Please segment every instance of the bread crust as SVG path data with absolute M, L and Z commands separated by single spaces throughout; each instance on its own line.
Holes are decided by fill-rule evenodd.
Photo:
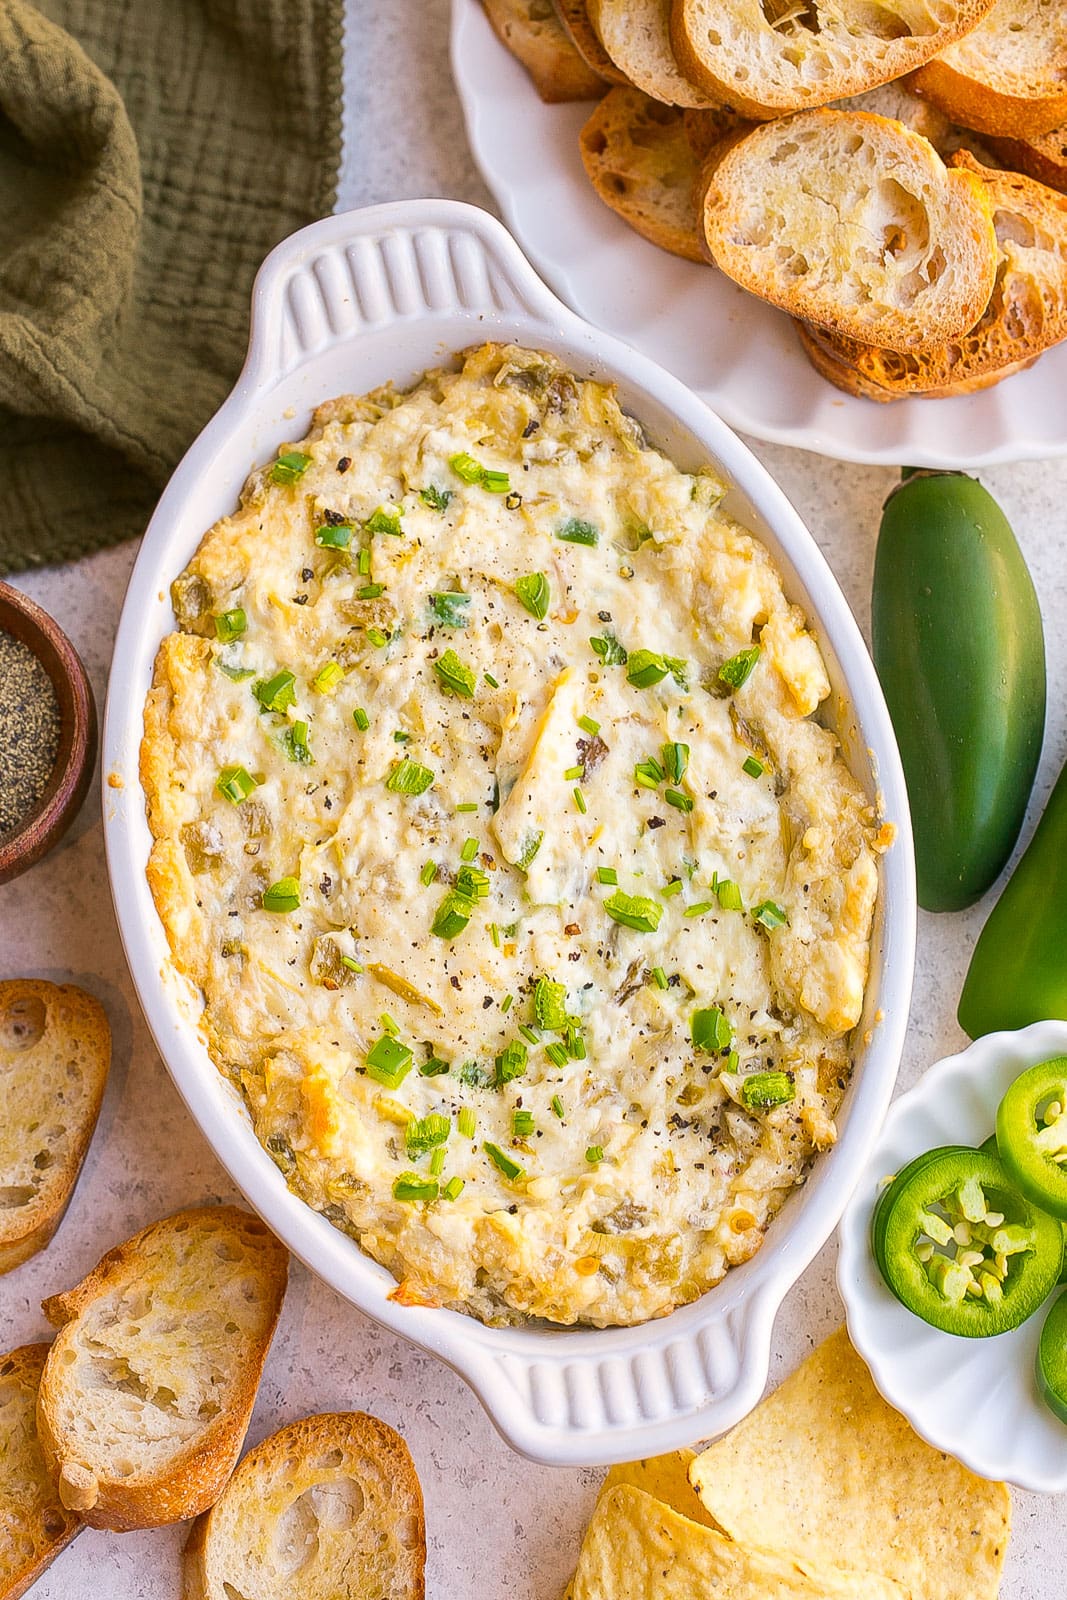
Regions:
M 867 397 L 893 399 L 914 395 L 935 398 L 978 392 L 1029 366 L 1044 351 L 1067 337 L 1067 198 L 1023 175 L 985 168 L 969 152 L 959 151 L 951 157 L 952 165 L 975 173 L 986 186 L 994 208 L 999 252 L 997 282 L 990 302 L 979 321 L 965 336 L 924 354 L 900 355 L 823 330 L 804 330 L 801 340 L 814 365 L 839 386 L 861 384 L 879 391 Z
M 27 1592 L 57 1556 L 80 1533 L 82 1524 L 78 1516 L 64 1508 L 47 1482 L 43 1460 L 19 1457 L 15 1442 L 6 1434 L 0 1434 L 0 1513 L 5 1521 L 18 1519 L 32 1547 L 28 1555 L 13 1557 L 8 1549 L 0 1550 L 0 1600 L 16 1600 Z M 26 1392 L 26 1411 L 32 1418 L 36 1396 L 49 1348 L 46 1342 L 21 1346 L 0 1357 L 0 1381 L 14 1382 Z M 26 1473 L 45 1491 L 41 1504 L 30 1508 L 26 1501 Z
M 64 1131 L 33 1160 L 28 1148 L 15 1168 L 0 1163 L 0 1185 L 24 1187 L 29 1173 L 36 1192 L 25 1203 L 0 1210 L 0 1274 L 11 1271 L 45 1248 L 56 1231 L 71 1200 L 94 1131 L 107 1082 L 111 1053 L 111 1033 L 105 1011 L 94 997 L 77 987 L 32 979 L 0 981 L 0 1062 L 5 1096 L 9 1092 L 23 1109 L 36 1096 L 40 1101 L 41 1138 L 45 1136 L 50 1115 L 64 1116 Z M 65 1060 L 66 1071 L 57 1071 Z M 0 1115 L 5 1115 L 1 1096 Z
M 221 1525 L 234 1505 L 235 1515 L 244 1495 L 254 1497 L 262 1526 L 251 1517 L 239 1517 L 242 1537 L 251 1546 L 257 1535 L 273 1533 L 279 1509 L 264 1492 L 276 1472 L 288 1476 L 294 1455 L 302 1467 L 285 1487 L 305 1491 L 330 1479 L 329 1471 L 312 1464 L 336 1455 L 335 1476 L 343 1472 L 356 1457 L 370 1457 L 390 1483 L 401 1514 L 411 1523 L 405 1543 L 412 1570 L 406 1574 L 403 1588 L 389 1594 L 388 1600 L 425 1600 L 425 1518 L 420 1482 L 403 1436 L 375 1417 L 362 1413 L 329 1413 L 310 1416 L 287 1425 L 254 1447 L 242 1460 L 216 1505 L 197 1519 L 190 1532 L 183 1555 L 183 1600 L 225 1600 L 232 1589 L 227 1583 L 227 1533 Z M 342 1600 L 342 1577 L 338 1574 L 337 1597 Z
M 87 1525 L 119 1532 L 164 1525 L 200 1514 L 217 1499 L 238 1458 L 287 1285 L 288 1253 L 259 1219 L 234 1206 L 189 1208 L 153 1224 L 109 1251 L 81 1283 L 42 1302 L 47 1319 L 60 1330 L 46 1362 L 38 1399 L 38 1432 L 47 1465 L 59 1483 L 63 1504 L 76 1506 Z M 229 1233 L 247 1255 L 254 1255 L 261 1311 L 257 1333 L 248 1340 L 228 1401 L 194 1438 L 176 1445 L 162 1469 L 136 1469 L 122 1476 L 108 1476 L 108 1461 L 84 1462 L 71 1431 L 71 1410 L 78 1403 L 77 1380 L 66 1377 L 67 1362 L 76 1363 L 81 1320 L 98 1300 L 134 1283 L 154 1287 L 152 1256 L 170 1235 L 203 1228 Z
M 604 81 L 581 56 L 555 13 L 534 21 L 524 0 L 483 0 L 487 15 L 495 33 L 507 50 L 525 67 L 541 99 L 550 104 L 598 98 L 604 92 Z
M 1007 168 L 1024 174 L 1061 193 L 1067 193 L 1067 126 L 1056 128 L 1050 133 L 1026 139 L 987 137 L 986 143 L 992 156 Z
M 919 93 L 935 104 L 953 120 L 984 134 L 1019 139 L 1029 139 L 1055 130 L 1067 120 L 1067 90 L 1051 95 L 1039 95 L 1024 99 L 1001 92 L 991 85 L 969 76 L 942 60 L 936 58 L 911 75 L 909 81 Z
M 603 46 L 591 22 L 588 7 L 584 0 L 553 0 L 556 12 L 563 27 L 571 42 L 588 67 L 608 84 L 628 86 L 630 81 L 625 74 L 612 60 Z
M 822 26 L 814 30 L 798 16 L 798 26 L 771 23 L 762 0 L 673 0 L 670 21 L 672 48 L 686 77 L 752 120 L 765 120 L 858 94 L 891 81 L 922 64 L 975 27 L 990 10 L 995 0 L 958 0 L 953 21 L 925 35 L 907 33 L 892 39 L 870 32 L 864 37 L 861 20 L 846 28 L 848 3 L 837 9 L 846 13 L 835 29 L 816 0 L 809 0 L 807 9 L 814 10 Z M 717 22 L 733 19 L 742 38 L 759 41 L 754 60 L 732 63 L 745 74 L 734 76 L 727 46 L 709 47 L 707 23 L 709 11 Z M 838 58 L 835 71 L 825 70 L 819 82 L 810 71 L 813 55 L 828 57 L 827 43 L 832 42 Z M 775 62 L 780 81 L 767 69 L 761 77 L 757 68 L 762 50 Z M 783 17 L 798 10 L 786 0 L 780 0 L 778 8 Z
M 793 315 L 884 348 L 913 352 L 934 348 L 972 328 L 987 305 L 994 286 L 997 255 L 991 200 L 976 171 L 946 168 L 927 141 L 896 122 L 870 113 L 816 109 L 763 125 L 711 153 L 702 222 L 707 245 L 716 264 L 743 287 Z M 861 151 L 871 155 L 865 171 L 892 158 L 893 174 L 888 199 L 871 200 L 872 186 L 854 179 Z M 858 265 L 848 241 L 850 231 L 868 239 L 876 222 L 886 237 L 881 252 L 868 245 L 867 259 Z M 814 210 L 819 226 L 814 231 L 802 218 Z M 942 259 L 936 276 L 926 268 L 939 254 Z M 901 305 L 906 288 L 912 299 Z

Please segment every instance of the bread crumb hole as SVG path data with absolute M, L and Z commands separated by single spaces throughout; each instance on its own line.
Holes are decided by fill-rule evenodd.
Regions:
M 342 1465 L 343 1459 L 343 1453 L 338 1449 L 334 1449 L 316 1458 L 311 1462 L 314 1469 L 320 1471 L 333 1470 Z
M 36 1188 L 26 1185 L 10 1185 L 0 1187 L 0 1210 L 15 1209 L 29 1204 L 36 1196 L 37 1192 Z
M 0 1011 L 0 1050 L 13 1053 L 23 1052 L 34 1047 L 43 1036 L 47 1021 L 47 1007 L 39 996 L 22 996 L 13 1000 Z

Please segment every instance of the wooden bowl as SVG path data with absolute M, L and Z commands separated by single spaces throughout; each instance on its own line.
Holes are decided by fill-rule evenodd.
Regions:
M 85 799 L 91 778 L 97 749 L 97 722 L 94 698 L 84 666 L 68 638 L 51 616 L 20 591 L 0 580 L 0 627 L 32 650 L 47 673 L 54 688 L 60 716 L 60 732 L 54 771 L 37 805 L 20 827 L 0 844 L 0 885 L 16 877 L 48 852 L 67 830 Z

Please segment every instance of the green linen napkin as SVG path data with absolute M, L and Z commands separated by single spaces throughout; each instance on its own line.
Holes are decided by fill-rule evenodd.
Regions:
M 141 533 L 170 471 L 233 384 L 246 347 L 251 284 L 258 264 L 277 240 L 331 209 L 340 157 L 342 0 L 38 0 L 0 0 L 0 573 L 72 558 Z

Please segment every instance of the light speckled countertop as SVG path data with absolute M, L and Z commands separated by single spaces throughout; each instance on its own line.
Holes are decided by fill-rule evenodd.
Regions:
M 555 1600 L 569 1575 L 599 1473 L 535 1467 L 509 1452 L 464 1384 L 442 1365 L 367 1321 L 297 1264 L 252 1423 L 250 1441 L 313 1409 L 369 1408 L 405 1433 L 427 1496 L 430 1600 Z M 83 984 L 105 1003 L 114 1030 L 114 1063 L 101 1120 L 71 1212 L 47 1253 L 0 1281 L 0 1350 L 45 1335 L 41 1296 L 70 1286 L 116 1241 L 180 1205 L 234 1197 L 234 1192 L 178 1100 L 142 1022 L 113 924 L 96 791 L 60 850 L 19 881 L 0 888 L 0 976 L 31 974 Z M 340 205 L 442 194 L 490 206 L 470 158 L 448 68 L 446 0 L 383 7 L 372 0 L 348 0 L 350 31 L 347 149 Z M 1048 640 L 1049 720 L 1029 831 L 1067 754 L 1067 634 L 1057 623 L 1067 608 L 1063 529 L 1067 519 L 1066 460 L 982 472 L 1017 531 L 1039 592 Z M 894 474 L 757 444 L 753 446 L 811 527 L 865 628 L 879 510 Z M 41 1600 L 177 1600 L 182 1528 L 122 1536 L 87 1531 L 64 1553 L 32 1592 Z M 920 918 L 916 991 L 900 1086 L 910 1085 L 930 1062 L 963 1045 L 954 1010 L 966 962 L 992 898 L 964 915 Z M 58 618 L 82 653 L 103 706 L 113 634 L 135 549 L 129 545 L 63 569 L 36 573 L 21 584 Z M 1015 1531 L 1002 1593 L 1005 1600 L 1060 1600 L 1063 1501 L 1015 1493 Z M 831 1242 L 785 1301 L 775 1331 L 772 1383 L 841 1320 Z

